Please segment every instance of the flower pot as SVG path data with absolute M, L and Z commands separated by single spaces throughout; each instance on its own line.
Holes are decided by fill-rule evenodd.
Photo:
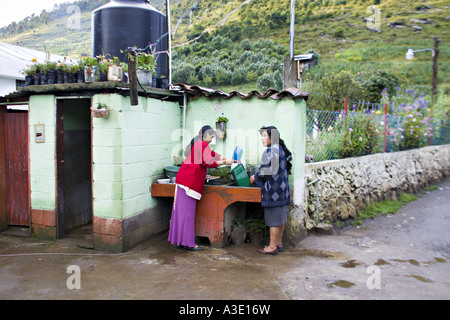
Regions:
M 94 118 L 107 118 L 109 116 L 110 110 L 105 108 L 98 109 L 96 108 L 91 108 L 91 113 Z
M 46 85 L 47 83 L 47 73 L 46 73 L 43 71 L 41 71 L 40 74 L 40 84 L 42 85 Z
M 110 81 L 122 81 L 123 77 L 123 70 L 122 66 L 118 65 L 109 65 L 108 67 L 107 80 Z
M 34 84 L 34 77 L 32 76 L 26 76 L 25 79 L 25 86 L 29 86 Z
M 57 70 L 56 73 L 56 83 L 59 84 L 63 84 L 64 82 L 64 74 L 62 70 Z
M 63 75 L 63 83 L 66 84 L 70 83 L 70 74 L 66 72 L 64 72 Z
M 99 72 L 99 79 L 97 79 L 101 82 L 103 82 L 107 81 L 107 73 L 103 72 Z
M 84 71 L 80 71 L 82 70 L 78 71 L 76 75 L 77 75 L 77 83 L 82 83 L 86 82 L 84 80 Z
M 222 121 L 218 122 L 216 122 L 216 137 L 220 139 L 224 139 L 226 136 L 226 122 Z
M 137 77 L 139 81 L 142 86 L 152 86 L 153 82 L 153 79 L 152 72 L 150 71 L 138 69 L 137 72 Z
M 157 78 L 157 86 L 156 86 L 157 88 L 168 89 L 168 79 L 166 78 Z
M 47 84 L 55 84 L 56 82 L 56 72 L 55 70 L 51 70 L 47 72 Z
M 40 77 L 40 72 L 37 72 L 34 76 L 34 85 L 40 85 L 40 81 L 41 75 Z
M 77 83 L 77 73 L 69 73 L 68 75 L 69 79 L 69 83 Z M 83 81 L 84 83 L 84 80 Z
M 84 69 L 84 82 L 88 83 L 93 82 L 97 82 L 99 79 L 99 71 L 97 66 L 85 66 Z

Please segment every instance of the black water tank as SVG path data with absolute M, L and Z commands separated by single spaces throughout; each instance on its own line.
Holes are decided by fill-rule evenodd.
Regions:
M 159 52 L 168 50 L 167 41 L 167 21 L 166 16 L 148 4 L 146 0 L 113 0 L 109 3 L 104 5 L 93 11 L 92 16 L 92 50 L 93 56 L 110 54 L 119 57 L 121 61 L 126 61 L 125 53 L 120 53 L 121 50 L 125 51 L 129 47 L 145 48 L 150 43 L 157 44 L 156 50 Z M 156 69 L 158 77 L 163 76 L 168 77 L 168 55 L 164 53 L 159 55 Z

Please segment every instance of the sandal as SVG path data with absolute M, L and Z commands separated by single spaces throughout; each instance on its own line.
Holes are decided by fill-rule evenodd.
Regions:
M 264 248 L 262 249 L 260 249 L 257 251 L 263 254 L 277 255 L 278 253 L 278 248 L 274 249 L 276 250 L 270 251 L 265 251 Z
M 283 244 L 278 244 L 277 247 L 278 252 L 283 252 L 284 246 L 283 248 Z
M 202 247 L 198 246 L 193 247 L 189 247 L 185 246 L 184 249 L 190 251 L 202 251 L 203 249 Z

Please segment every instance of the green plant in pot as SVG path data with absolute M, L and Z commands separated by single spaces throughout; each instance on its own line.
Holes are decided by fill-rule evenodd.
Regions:
M 108 59 L 106 59 L 102 54 L 101 56 L 97 56 L 98 65 L 99 75 L 99 81 L 102 82 L 107 80 L 107 75 L 109 63 L 110 63 Z
M 226 123 L 228 122 L 228 118 L 222 113 L 222 115 L 217 118 L 216 123 L 216 134 L 217 138 L 222 139 L 224 139 L 226 136 Z
M 84 82 L 94 82 L 98 81 L 99 77 L 99 68 L 98 57 L 83 57 L 84 65 Z
M 29 86 L 34 84 L 35 82 L 35 77 L 37 72 L 40 72 L 39 68 L 40 68 L 39 64 L 37 64 L 37 61 L 34 57 L 32 60 L 33 64 L 29 65 L 25 66 L 27 67 L 21 72 L 25 75 L 25 82 L 26 80 L 25 86 Z
M 110 110 L 108 106 L 104 103 L 99 102 L 95 108 L 92 107 L 91 110 L 92 116 L 95 118 L 106 118 L 109 116 Z
M 156 47 L 149 44 L 150 48 L 150 52 L 139 52 L 137 55 L 136 60 L 137 76 L 139 81 L 141 85 L 152 86 L 156 86 L 153 79 L 156 78 L 156 73 L 155 69 L 157 61 Z
M 108 59 L 107 74 L 107 80 L 110 81 L 122 81 L 123 79 L 123 74 L 124 70 L 123 66 L 120 61 L 119 58 L 114 56 L 112 59 Z

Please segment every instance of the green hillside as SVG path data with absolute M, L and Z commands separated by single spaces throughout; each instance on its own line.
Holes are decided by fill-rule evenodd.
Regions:
M 409 47 L 416 49 L 433 47 L 433 37 L 441 38 L 438 70 L 440 111 L 442 116 L 448 110 L 450 91 L 450 58 L 449 37 L 450 16 L 448 0 L 414 0 L 408 1 L 384 0 L 296 0 L 295 53 L 301 54 L 313 49 L 320 57 L 320 64 L 304 73 L 303 90 L 315 90 L 320 85 L 320 81 L 330 75 L 339 75 L 344 69 L 356 78 L 371 74 L 379 74 L 380 70 L 389 74 L 395 84 L 424 93 L 429 99 L 431 91 L 432 58 L 430 52 L 417 53 L 413 61 L 405 60 L 405 54 Z M 173 33 L 174 61 L 174 81 L 220 88 L 226 91 L 236 90 L 249 91 L 257 88 L 261 90 L 270 87 L 280 88 L 282 75 L 280 64 L 289 51 L 290 0 L 180 0 L 171 2 L 171 20 Z M 104 0 L 87 1 L 83 0 L 75 3 L 81 10 L 81 29 L 67 29 L 67 8 L 70 4 L 58 5 L 52 12 L 45 12 L 0 30 L 0 41 L 11 43 L 42 50 L 45 44 L 51 52 L 76 58 L 85 55 L 89 55 L 91 50 L 90 11 L 108 1 Z M 164 0 L 150 1 L 149 3 L 165 13 Z M 374 18 L 379 22 L 379 30 L 375 30 L 377 26 L 367 19 Z M 375 4 L 379 10 L 379 15 L 368 9 Z

